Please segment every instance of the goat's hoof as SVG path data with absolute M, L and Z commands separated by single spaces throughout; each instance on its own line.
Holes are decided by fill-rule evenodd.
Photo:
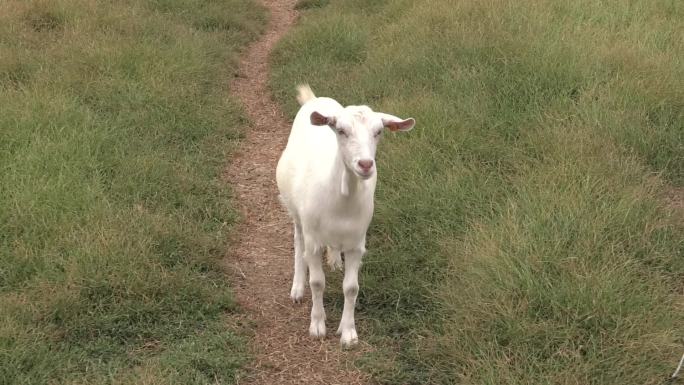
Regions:
M 326 333 L 326 329 L 325 322 L 323 319 L 319 320 L 313 320 L 313 318 L 310 325 L 309 332 L 310 336 L 316 338 L 321 338 L 325 337 Z
M 305 291 L 303 286 L 294 286 L 294 284 L 291 290 L 290 297 L 292 299 L 293 303 L 301 303 L 304 296 L 304 291 Z
M 340 342 L 343 347 L 348 348 L 358 343 L 358 338 L 356 330 L 352 328 L 353 329 L 348 329 L 344 330 L 340 333 L 341 335 Z

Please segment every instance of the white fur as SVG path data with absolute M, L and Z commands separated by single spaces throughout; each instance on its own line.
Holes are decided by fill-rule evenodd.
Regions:
M 365 249 L 365 237 L 373 212 L 373 200 L 377 177 L 374 160 L 376 147 L 384 127 L 391 127 L 395 130 L 409 131 L 416 122 L 412 119 L 403 120 L 391 115 L 373 112 L 368 106 L 349 106 L 345 108 L 333 99 L 315 96 L 308 86 L 299 86 L 297 99 L 302 106 L 295 118 L 287 146 L 278 163 L 276 175 L 281 199 L 294 221 L 294 234 L 295 262 L 291 298 L 298 303 L 303 297 L 308 267 L 312 299 L 310 334 L 315 337 L 323 337 L 326 333 L 323 300 L 325 277 L 322 267 L 322 254 L 327 250 L 329 263 L 333 266 L 341 266 L 341 255 L 344 255 L 344 277 L 343 286 L 345 301 L 342 318 L 338 330 L 342 344 L 346 346 L 354 344 L 358 341 L 354 319 L 354 308 L 358 290 L 358 272 Z

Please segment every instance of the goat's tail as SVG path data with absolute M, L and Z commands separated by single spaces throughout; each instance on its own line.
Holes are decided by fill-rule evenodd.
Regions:
M 316 98 L 315 94 L 313 92 L 308 84 L 303 84 L 298 86 L 297 87 L 297 100 L 301 106 L 302 105 L 303 105 L 310 100 Z

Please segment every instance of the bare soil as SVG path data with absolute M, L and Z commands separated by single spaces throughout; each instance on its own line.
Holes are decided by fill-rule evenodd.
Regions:
M 232 83 L 231 90 L 242 102 L 251 122 L 241 146 L 231 160 L 225 172 L 226 181 L 233 189 L 242 220 L 235 232 L 235 241 L 226 258 L 228 269 L 234 272 L 235 297 L 245 312 L 243 325 L 247 325 L 254 332 L 251 349 L 255 358 L 244 376 L 237 380 L 241 384 L 361 384 L 370 380 L 353 365 L 354 359 L 368 347 L 361 342 L 359 347 L 349 351 L 341 349 L 337 335 L 333 335 L 321 340 L 310 338 L 308 334 L 310 307 L 310 295 L 300 304 L 293 304 L 289 297 L 293 267 L 292 224 L 278 200 L 275 173 L 277 161 L 286 144 L 291 124 L 273 100 L 267 83 L 269 71 L 268 57 L 275 44 L 295 22 L 297 15 L 293 8 L 296 0 L 261 0 L 271 13 L 270 23 L 261 39 L 252 44 L 242 57 L 239 74 Z M 335 320 L 328 318 L 328 330 L 336 330 Z
M 684 188 L 670 187 L 672 188 L 667 189 L 666 192 L 665 200 L 668 207 L 675 211 L 678 211 L 684 213 Z

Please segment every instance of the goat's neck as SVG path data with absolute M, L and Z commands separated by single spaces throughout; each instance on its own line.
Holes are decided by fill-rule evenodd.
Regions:
M 347 197 L 355 194 L 359 189 L 361 182 L 356 176 L 353 171 L 348 170 L 346 166 L 342 168 L 342 174 L 340 177 L 340 193 L 343 197 Z

